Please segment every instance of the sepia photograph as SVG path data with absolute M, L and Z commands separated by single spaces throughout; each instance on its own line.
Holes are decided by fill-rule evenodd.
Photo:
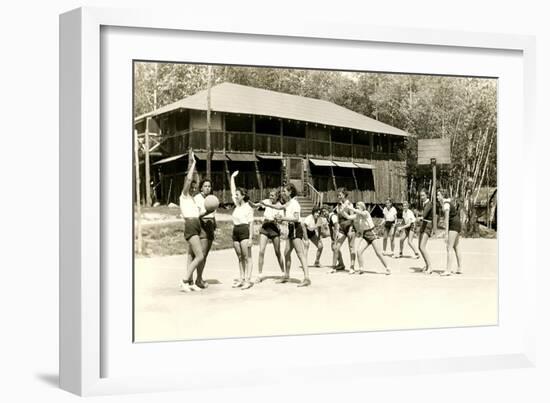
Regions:
M 213 65 L 135 60 L 133 66 L 133 175 L 134 250 L 133 269 L 133 342 L 154 342 L 211 339 L 498 325 L 497 148 L 497 78 L 227 65 Z

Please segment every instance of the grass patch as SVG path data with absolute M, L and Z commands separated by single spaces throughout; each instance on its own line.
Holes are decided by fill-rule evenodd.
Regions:
M 184 226 L 183 222 L 172 222 L 160 225 L 155 225 L 144 228 L 142 232 L 143 242 L 143 251 L 140 257 L 150 257 L 187 254 L 187 250 L 188 244 L 184 236 Z M 213 243 L 212 250 L 216 250 L 233 248 L 232 234 L 233 224 L 231 221 L 218 221 L 217 225 L 216 236 Z M 254 240 L 254 244 L 259 243 L 259 234 L 255 230 Z

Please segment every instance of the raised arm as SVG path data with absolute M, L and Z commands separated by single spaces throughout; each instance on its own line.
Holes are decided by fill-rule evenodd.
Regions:
M 192 183 L 193 177 L 195 170 L 196 160 L 193 152 L 192 149 L 189 153 L 189 157 L 192 161 L 185 179 L 183 188 L 181 194 L 184 195 L 189 195 L 189 191 L 191 183 Z
M 362 217 L 367 217 L 369 214 L 367 210 L 361 210 L 357 209 L 352 206 L 351 205 L 348 209 L 356 215 L 358 215 Z
M 237 190 L 235 182 L 235 178 L 239 173 L 239 171 L 236 171 L 232 173 L 230 181 L 230 188 L 233 202 L 237 207 L 236 194 L 236 190 Z
M 443 207 L 444 215 L 445 231 L 445 235 L 447 239 L 448 237 L 449 229 L 449 225 L 450 207 L 450 203 L 448 202 L 444 202 Z

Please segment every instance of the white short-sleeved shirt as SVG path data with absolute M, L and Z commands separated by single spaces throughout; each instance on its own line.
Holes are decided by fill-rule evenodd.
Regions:
M 298 201 L 294 198 L 288 202 L 288 203 L 285 209 L 285 217 L 294 219 L 295 217 L 295 213 L 297 213 L 299 218 L 301 211 L 301 207 Z
M 365 211 L 366 215 L 358 214 L 356 216 L 356 222 L 359 229 L 359 231 L 363 231 L 371 229 L 374 227 L 374 224 L 371 216 L 369 212 Z
M 308 230 L 313 231 L 317 229 L 317 223 L 313 215 L 308 215 L 303 221 L 305 225 Z
M 201 212 L 205 212 L 206 211 L 205 206 L 205 197 L 199 192 L 198 194 L 194 196 L 194 200 Z M 215 213 L 214 211 L 202 217 L 204 218 L 213 218 L 215 217 Z
M 247 202 L 243 202 L 240 206 L 236 206 L 233 212 L 232 216 L 234 225 L 248 224 L 254 221 L 254 212 L 251 206 Z
M 198 218 L 200 214 L 200 209 L 191 195 L 180 195 L 180 209 L 182 214 L 184 218 Z
M 407 225 L 415 222 L 416 220 L 416 218 L 413 212 L 409 209 L 403 211 L 403 220 L 405 225 Z
M 391 222 L 395 221 L 397 217 L 397 210 L 393 206 L 389 209 L 386 208 L 388 207 L 384 207 L 383 211 L 384 217 L 386 221 Z
M 262 201 L 265 206 L 264 216 L 264 220 L 272 221 L 275 219 L 276 215 L 280 213 L 281 211 L 274 208 L 268 207 L 268 206 L 272 205 L 278 207 L 282 206 L 281 205 L 278 201 L 276 204 L 272 204 L 270 199 L 266 199 Z

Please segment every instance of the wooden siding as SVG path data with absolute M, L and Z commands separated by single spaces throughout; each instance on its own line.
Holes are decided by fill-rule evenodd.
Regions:
M 235 152 L 278 155 L 282 153 L 285 157 L 314 158 L 368 163 L 374 166 L 374 170 L 338 168 L 334 179 L 329 171 L 312 175 L 308 165 L 306 169 L 309 181 L 324 194 L 324 202 L 337 203 L 335 187 L 345 186 L 350 192 L 350 199 L 354 202 L 361 200 L 367 203 L 383 203 L 388 196 L 397 202 L 403 201 L 407 194 L 406 161 L 398 161 L 398 149 L 404 145 L 404 139 L 381 134 L 352 131 L 344 129 L 334 130 L 320 126 L 305 125 L 305 138 L 284 136 L 284 125 L 280 124 L 280 134 L 257 134 L 253 132 L 226 131 L 224 113 L 213 113 L 211 136 L 213 149 L 217 152 Z M 158 118 L 162 135 L 165 139 L 162 146 L 163 156 L 168 156 L 186 153 L 190 147 L 197 151 L 205 151 L 206 147 L 205 124 L 206 116 L 205 112 L 183 110 L 165 115 Z M 171 179 L 170 201 L 177 202 L 183 183 L 182 165 L 175 171 L 169 166 L 157 166 L 164 173 L 162 181 L 162 198 L 166 199 Z M 247 176 L 247 185 L 252 201 L 267 196 L 267 189 L 260 193 L 254 164 L 241 168 L 242 174 Z M 225 172 L 213 173 L 213 178 L 217 183 L 217 195 L 223 203 L 231 203 Z M 262 178 L 270 174 L 270 183 L 274 183 L 271 177 L 286 177 L 282 166 L 282 174 L 261 172 Z M 276 125 L 265 122 L 261 123 L 271 131 L 276 129 Z M 253 119 L 252 130 L 256 127 Z M 266 179 L 262 179 L 264 188 Z M 357 186 L 362 190 L 354 190 Z

